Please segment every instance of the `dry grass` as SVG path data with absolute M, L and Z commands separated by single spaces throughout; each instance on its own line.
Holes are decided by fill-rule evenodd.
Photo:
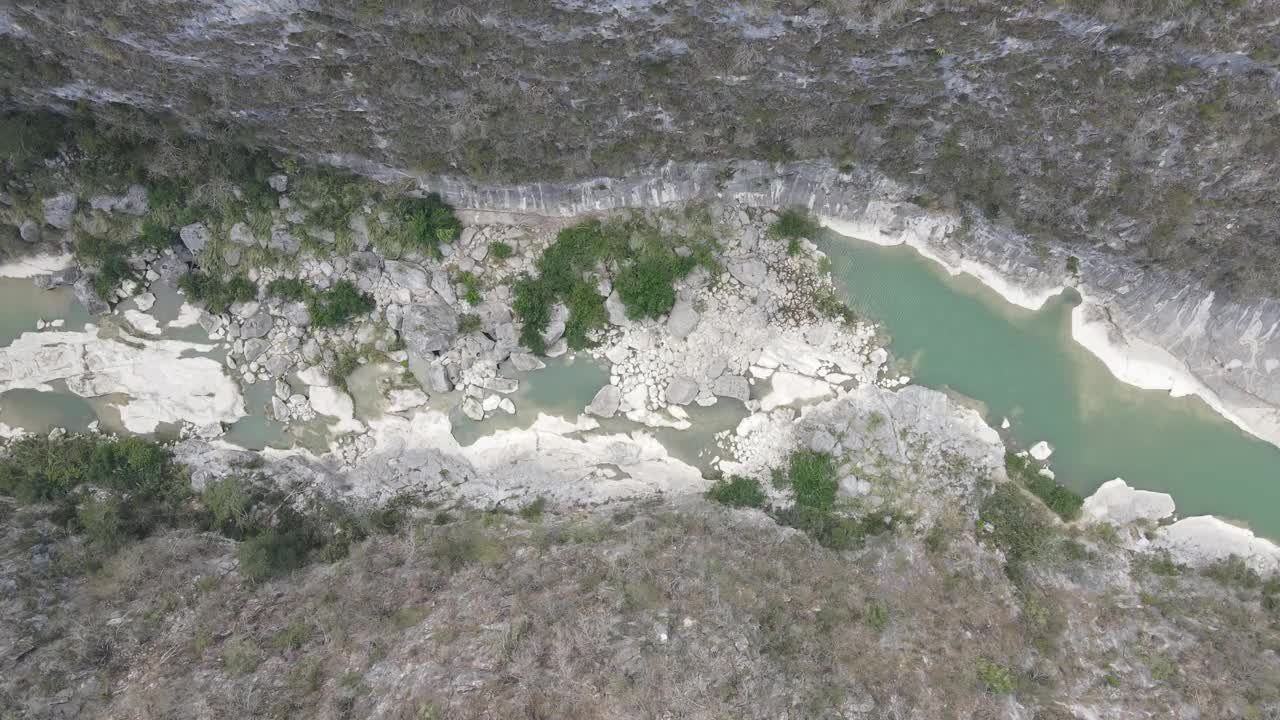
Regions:
M 427 520 L 357 546 L 347 559 L 259 586 L 243 584 L 232 570 L 233 544 L 207 535 L 175 532 L 128 547 L 87 577 L 15 573 L 32 542 L 56 530 L 18 517 L 4 518 L 10 552 L 4 571 L 22 591 L 4 606 L 5 628 L 29 628 L 38 611 L 47 618 L 21 661 L 3 660 L 0 711 L 41 717 L 55 696 L 77 717 L 700 718 L 1003 717 L 1010 698 L 992 693 L 977 676 L 979 666 L 1007 668 L 1017 703 L 1048 718 L 1063 699 L 1108 708 L 1126 716 L 1190 705 L 1210 715 L 1224 708 L 1273 707 L 1277 697 L 1276 638 L 1256 598 L 1239 596 L 1200 576 L 1136 575 L 1149 606 L 1138 601 L 1123 551 L 1085 544 L 1096 557 L 1055 562 L 1015 589 L 994 554 L 974 543 L 971 528 L 947 526 L 945 547 L 912 536 L 882 537 L 857 554 L 834 553 L 744 511 L 733 512 L 692 500 L 528 520 L 476 513 L 439 527 Z

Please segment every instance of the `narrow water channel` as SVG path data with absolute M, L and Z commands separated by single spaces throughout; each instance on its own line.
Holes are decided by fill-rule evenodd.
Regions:
M 1039 311 L 1030 311 L 1014 306 L 970 276 L 950 276 L 942 267 L 905 246 L 886 247 L 833 235 L 821 247 L 831 258 L 834 277 L 860 312 L 884 324 L 894 356 L 909 362 L 914 383 L 957 392 L 981 402 L 993 428 L 1009 417 L 1009 436 L 1022 448 L 1044 439 L 1056 449 L 1050 463 L 1060 481 L 1082 494 L 1089 494 L 1103 482 L 1121 476 L 1134 487 L 1171 493 L 1182 516 L 1211 513 L 1247 525 L 1260 534 L 1280 539 L 1280 449 L 1248 436 L 1194 397 L 1172 398 L 1166 392 L 1141 390 L 1117 381 L 1102 363 L 1071 339 L 1070 312 L 1079 299 L 1072 291 L 1050 299 Z

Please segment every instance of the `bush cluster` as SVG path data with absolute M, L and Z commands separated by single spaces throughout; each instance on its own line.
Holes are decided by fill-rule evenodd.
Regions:
M 405 238 L 413 247 L 434 257 L 441 257 L 439 245 L 453 242 L 461 235 L 462 223 L 456 216 L 452 207 L 445 203 L 438 194 L 432 193 L 423 198 L 408 197 L 399 199 L 396 204 L 405 233 Z
M 751 478 L 735 476 L 728 480 L 720 479 L 705 493 L 708 498 L 730 507 L 742 507 L 761 508 L 765 505 L 767 498 L 758 481 Z
M 792 452 L 785 469 L 775 471 L 774 486 L 792 491 L 793 502 L 789 507 L 768 509 L 774 520 L 780 524 L 800 530 L 824 547 L 837 550 L 853 549 L 861 546 L 867 538 L 891 528 L 896 520 L 896 513 L 888 513 L 889 522 L 885 521 L 886 513 L 856 517 L 833 511 L 838 485 L 835 459 L 828 453 L 805 449 Z M 719 480 L 705 493 L 708 498 L 727 506 L 765 508 L 768 499 L 757 480 L 735 476 L 727 480 Z
M 335 327 L 345 324 L 354 318 L 372 311 L 376 306 L 373 296 L 361 290 L 346 279 L 337 281 L 329 290 L 307 292 L 305 300 L 313 326 L 322 328 Z
M 144 537 L 158 525 L 169 522 L 184 512 L 183 502 L 189 494 L 186 473 L 172 462 L 171 454 L 161 446 L 138 437 L 118 439 L 89 436 L 72 436 L 54 440 L 39 436 L 28 436 L 12 442 L 0 464 L 0 494 L 11 495 L 21 504 L 53 503 L 58 509 L 54 516 L 73 528 L 87 533 L 91 540 L 105 548 L 114 548 L 129 538 Z M 97 490 L 92 493 L 80 492 L 91 487 Z
M 1071 521 L 1077 517 L 1083 504 L 1084 498 L 1052 479 L 1039 473 L 1039 468 L 1027 458 L 1021 457 L 1011 452 L 1006 452 L 1005 459 L 1006 471 L 1010 478 L 1019 482 L 1040 499 L 1054 512 L 1064 520 Z
M 269 482 L 250 482 L 234 475 L 209 482 L 198 497 L 193 497 L 185 468 L 175 463 L 167 447 L 139 437 L 69 436 L 54 440 L 30 435 L 11 443 L 0 463 L 0 494 L 11 496 L 22 504 L 54 504 L 54 521 L 86 536 L 93 550 L 106 556 L 128 542 L 163 528 L 185 527 L 216 531 L 239 542 L 240 573 L 249 580 L 262 580 L 288 572 L 313 560 L 332 561 L 345 556 L 350 545 L 376 533 L 395 532 L 417 501 L 407 497 L 397 498 L 378 510 L 358 510 L 326 500 L 295 502 Z
M 1011 483 L 1001 483 L 983 502 L 979 509 L 978 526 L 980 536 L 990 527 L 989 538 L 1004 552 L 1006 560 L 1006 574 L 1016 581 L 1022 578 L 1028 564 L 1040 558 L 1051 545 L 1055 534 L 1051 519 L 1042 508 Z
M 343 325 L 358 316 L 372 311 L 376 306 L 373 296 L 361 290 L 348 280 L 340 280 L 327 290 L 317 290 L 298 278 L 281 278 L 271 280 L 266 287 L 268 295 L 290 301 L 305 302 L 312 325 L 323 328 Z
M 550 322 L 554 305 L 561 302 L 570 310 L 564 335 L 570 348 L 579 349 L 589 346 L 591 331 L 606 325 L 605 298 L 599 293 L 595 282 L 585 279 L 590 275 L 616 265 L 619 269 L 613 283 L 630 317 L 657 317 L 670 311 L 675 299 L 673 284 L 700 263 L 718 271 L 713 252 L 700 243 L 688 257 L 677 256 L 673 250 L 677 239 L 662 236 L 656 228 L 639 218 L 607 222 L 592 219 L 562 230 L 536 263 L 538 276 L 521 278 L 515 287 L 514 311 L 522 323 L 521 343 L 535 352 L 545 353 L 543 334 Z
M 190 271 L 179 279 L 178 287 L 195 300 L 205 302 L 207 310 L 214 315 L 226 312 L 230 305 L 237 302 L 250 302 L 257 298 L 257 285 L 243 275 L 235 275 L 228 279 L 224 279 L 220 276 L 200 271 Z
M 770 236 L 776 239 L 797 240 L 801 238 L 810 239 L 817 237 L 822 229 L 820 224 L 810 216 L 808 212 L 801 208 L 790 208 L 781 211 L 778 215 L 778 219 L 770 226 L 769 231 Z M 798 250 L 798 245 L 793 249 L 789 247 L 789 254 L 794 255 Z

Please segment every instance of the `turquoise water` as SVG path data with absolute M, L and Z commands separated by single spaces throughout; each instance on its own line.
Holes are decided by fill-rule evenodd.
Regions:
M 1056 448 L 1050 463 L 1061 482 L 1086 495 L 1108 480 L 1121 476 L 1133 487 L 1172 493 L 1181 516 L 1209 513 L 1240 522 L 1269 537 L 1280 538 L 1280 449 L 1246 435 L 1216 414 L 1198 398 L 1172 398 L 1165 392 L 1140 390 L 1117 381 L 1103 364 L 1070 338 L 1070 313 L 1079 298 L 1072 292 L 1051 299 L 1040 309 L 1032 312 L 1011 304 L 970 276 L 952 276 L 905 245 L 888 248 L 833 235 L 822 247 L 832 260 L 833 274 L 856 308 L 884 325 L 893 355 L 908 362 L 914 383 L 959 393 L 979 401 L 994 428 L 1007 416 L 1012 425 L 1007 435 L 1022 448 L 1044 439 Z

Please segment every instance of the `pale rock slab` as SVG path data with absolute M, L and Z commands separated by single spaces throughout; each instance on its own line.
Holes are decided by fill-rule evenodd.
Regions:
M 596 393 L 587 411 L 598 416 L 608 418 L 612 417 L 618 412 L 622 399 L 622 391 L 615 385 L 605 385 Z
M 1125 524 L 1140 520 L 1157 521 L 1172 515 L 1175 510 L 1175 502 L 1169 494 L 1133 489 L 1122 479 L 1117 478 L 1103 484 L 1083 502 L 1082 517 L 1094 522 L 1110 522 Z

